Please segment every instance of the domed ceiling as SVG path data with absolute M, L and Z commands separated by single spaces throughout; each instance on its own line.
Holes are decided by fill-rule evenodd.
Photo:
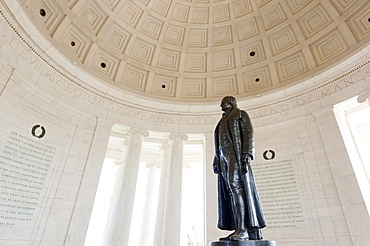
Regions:
M 195 102 L 218 101 L 224 95 L 234 95 L 240 98 L 253 97 L 277 89 L 298 83 L 329 68 L 337 62 L 348 57 L 370 41 L 370 1 L 362 0 L 171 0 L 18 0 L 23 3 L 23 7 L 41 32 L 73 63 L 112 86 L 143 96 L 171 101 Z

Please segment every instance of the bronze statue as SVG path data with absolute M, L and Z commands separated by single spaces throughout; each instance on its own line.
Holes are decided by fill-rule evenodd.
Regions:
M 234 230 L 234 232 L 224 238 L 220 238 L 220 240 L 235 240 L 239 241 L 248 240 L 262 240 L 261 228 L 265 228 L 266 224 L 263 213 L 250 164 L 254 154 L 254 135 L 252 125 L 249 117 L 247 113 L 237 107 L 237 103 L 234 97 L 229 96 L 223 98 L 220 105 L 223 112 L 222 118 L 217 125 L 215 131 L 215 156 L 213 166 L 214 173 L 218 174 L 218 228 L 222 230 Z

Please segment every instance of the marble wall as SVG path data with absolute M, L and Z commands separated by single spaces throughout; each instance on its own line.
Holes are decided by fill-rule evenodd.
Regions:
M 23 33 L 21 26 L 32 25 L 16 8 L 12 9 L 15 18 L 1 5 L 0 28 L 0 176 L 0 245 L 83 246 L 111 127 L 116 123 L 146 130 L 163 131 L 178 134 L 205 133 L 206 181 L 206 234 L 205 243 L 226 234 L 216 229 L 217 213 L 216 177 L 212 172 L 211 164 L 213 157 L 213 130 L 220 116 L 219 106 L 208 102 L 203 105 L 168 104 L 123 92 L 108 86 L 78 69 L 54 49 L 52 45 L 37 34 L 37 29 L 32 33 Z M 370 219 L 361 195 L 333 110 L 334 105 L 370 89 L 369 68 L 369 47 L 365 47 L 350 59 L 338 64 L 326 73 L 310 78 L 295 86 L 259 97 L 239 102 L 239 106 L 249 112 L 255 128 L 256 140 L 255 175 L 259 185 L 269 227 L 264 230 L 264 238 L 278 241 L 278 245 L 322 246 L 343 245 L 365 246 L 370 240 Z M 266 176 L 277 183 L 271 187 Z

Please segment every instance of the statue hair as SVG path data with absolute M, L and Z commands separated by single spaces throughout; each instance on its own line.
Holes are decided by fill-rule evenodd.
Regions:
M 235 98 L 232 96 L 227 96 L 223 98 L 222 101 L 225 101 L 231 103 L 232 106 L 235 107 L 237 106 L 237 102 Z

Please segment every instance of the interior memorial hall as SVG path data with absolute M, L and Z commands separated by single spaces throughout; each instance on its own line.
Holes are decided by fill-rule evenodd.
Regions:
M 370 0 L 0 0 L 0 246 L 207 246 L 230 232 L 218 229 L 218 198 L 217 177 L 212 166 L 215 153 L 214 130 L 222 115 L 220 104 L 223 97 L 232 96 L 237 99 L 238 107 L 248 113 L 254 128 L 255 153 L 251 164 L 267 225 L 262 231 L 264 240 L 273 240 L 279 246 L 370 246 Z

